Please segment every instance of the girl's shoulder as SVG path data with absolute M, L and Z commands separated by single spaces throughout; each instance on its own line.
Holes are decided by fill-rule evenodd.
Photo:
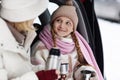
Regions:
M 43 42 L 39 40 L 40 41 L 38 41 L 31 47 L 34 48 L 39 48 L 37 47 L 41 48 L 45 48 L 45 46 Z
M 39 40 L 40 41 L 38 41 L 33 45 L 31 49 L 32 51 L 32 53 L 34 53 L 39 50 L 42 51 L 43 49 L 47 49 L 46 48 L 43 42 Z

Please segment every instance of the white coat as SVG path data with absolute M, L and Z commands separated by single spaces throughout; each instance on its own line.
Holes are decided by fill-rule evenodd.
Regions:
M 98 76 L 96 71 L 95 68 L 92 67 L 91 66 L 83 66 L 82 68 L 81 66 L 78 66 L 77 62 L 78 63 L 78 55 L 77 55 L 77 52 L 74 46 L 74 51 L 65 54 L 62 54 L 62 52 L 61 52 L 61 55 L 59 60 L 60 60 L 60 63 L 68 63 L 68 74 L 67 74 L 67 79 L 66 80 L 74 80 L 73 78 L 75 78 L 76 80 L 84 80 L 80 78 L 82 77 L 82 74 L 79 73 L 83 70 L 89 70 L 89 71 L 92 71 L 95 72 L 96 75 L 94 77 L 90 78 L 91 80 L 104 80 L 102 78 L 98 79 L 97 77 L 99 76 Z M 46 65 L 47 59 L 49 55 L 49 49 L 47 49 L 46 45 L 48 44 L 48 45 L 51 45 L 51 44 L 47 43 L 47 41 L 46 42 L 47 44 L 45 45 L 43 42 L 45 41 L 42 42 L 42 41 L 38 41 L 38 42 L 36 42 L 36 44 L 34 44 L 34 46 L 32 47 L 32 52 L 33 54 L 32 54 L 32 63 L 37 65 L 38 64 L 38 65 L 44 65 L 42 66 L 44 70 L 48 66 Z M 81 44 L 84 44 L 81 46 L 82 48 L 81 49 L 84 51 L 85 54 L 89 55 L 87 57 L 88 60 L 91 60 L 90 63 L 94 66 L 93 62 L 97 62 L 94 60 L 94 56 L 92 55 L 91 49 L 89 48 L 89 46 L 84 39 L 82 39 L 82 37 L 80 38 L 81 39 Z M 62 40 L 63 42 L 69 42 L 69 43 L 72 43 L 74 41 L 72 40 L 71 36 L 68 36 L 67 38 L 60 38 L 60 40 Z M 41 37 L 44 37 L 47 36 L 47 38 L 45 38 L 46 40 L 50 38 L 50 40 L 48 42 L 52 41 L 51 38 L 47 36 L 47 35 L 49 35 L 50 37 L 49 32 L 46 30 L 46 33 L 43 31 L 44 34 L 45 34 L 45 35 L 43 35 Z M 90 53 L 91 53 L 91 56 L 90 56 Z M 85 43 L 87 44 L 85 45 Z M 93 56 L 92 58 L 91 56 Z M 98 67 L 95 65 L 95 66 Z M 81 77 L 78 76 L 81 76 Z M 46 35 L 46 34 L 48 34 Z M 61 43 L 63 45 L 62 43 Z M 66 46 L 66 47 L 68 47 Z M 92 61 L 94 61 L 92 62 Z M 100 70 L 98 69 L 98 70 Z M 102 75 L 100 74 L 100 75 Z M 73 77 L 73 76 L 75 76 Z M 49 26 L 50 27 L 50 26 Z M 42 40 L 42 39 L 41 39 Z M 64 46 L 65 46 L 65 45 Z M 50 47 L 51 47 L 51 46 Z M 88 51 L 88 52 L 87 52 Z M 54 64 L 53 65 L 54 65 Z M 58 65 L 59 66 L 59 65 Z M 99 71 L 98 71 L 99 72 Z
M 30 45 L 30 44 L 26 44 L 28 43 L 24 44 L 27 46 L 23 46 L 25 47 L 19 45 L 19 43 L 18 43 L 13 35 L 5 22 L 5 21 L 0 18 L 0 80 L 38 80 L 37 76 L 36 76 L 34 71 L 32 70 L 32 66 L 30 62 L 30 54 L 26 52 L 28 51 L 25 50 L 28 50 Z M 32 39 L 31 41 L 30 39 L 31 38 L 30 36 L 30 34 L 28 38 L 25 42 L 27 42 L 27 40 L 29 40 L 30 43 L 31 43 L 33 39 Z M 33 37 L 34 38 L 36 36 Z
M 47 49 L 42 41 L 37 41 L 39 42 L 36 42 L 32 48 L 32 54 L 33 52 L 32 57 L 32 63 L 38 65 L 36 64 L 41 65 L 42 69 L 44 69 L 48 66 L 46 64 L 48 56 L 49 56 L 49 50 Z M 66 55 L 61 54 L 60 58 L 60 62 L 63 63 L 69 63 L 69 65 L 68 72 L 69 70 L 68 75 L 70 77 L 67 77 L 67 80 L 75 80 L 72 78 L 73 72 L 73 70 L 75 65 L 77 61 L 77 53 L 75 49 L 72 53 L 64 54 Z M 62 39 L 67 42 L 71 42 L 73 40 L 71 39 Z

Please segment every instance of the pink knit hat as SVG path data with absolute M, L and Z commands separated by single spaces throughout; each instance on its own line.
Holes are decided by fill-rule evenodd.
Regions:
M 74 25 L 75 30 L 76 30 L 78 22 L 78 17 L 76 12 L 76 8 L 73 6 L 72 1 L 73 0 L 65 0 L 67 1 L 66 4 L 67 5 L 64 5 L 60 6 L 57 10 L 56 9 L 52 15 L 51 19 L 51 23 L 53 23 L 55 19 L 57 19 L 59 17 L 64 16 L 62 17 L 66 17 L 70 19 L 71 19 Z

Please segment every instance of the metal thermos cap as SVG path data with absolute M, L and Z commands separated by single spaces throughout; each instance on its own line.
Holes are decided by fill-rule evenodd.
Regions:
M 51 48 L 49 55 L 61 56 L 60 55 L 60 49 L 55 48 Z

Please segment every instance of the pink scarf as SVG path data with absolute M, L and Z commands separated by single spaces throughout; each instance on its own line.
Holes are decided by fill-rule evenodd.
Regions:
M 39 36 L 42 42 L 44 43 L 48 50 L 50 50 L 53 46 L 53 42 L 51 33 L 49 29 L 50 28 L 46 28 L 51 26 L 45 26 L 44 30 L 41 32 Z M 67 42 L 61 41 L 61 40 L 57 38 L 56 41 L 57 46 L 60 50 L 62 54 L 72 53 L 70 52 L 74 51 L 75 47 L 74 42 Z
M 83 37 L 76 31 L 75 30 L 75 35 L 76 35 L 80 45 L 81 50 L 83 54 L 83 55 L 88 63 L 95 67 L 98 73 L 98 75 L 100 79 L 98 80 L 103 80 L 103 78 L 97 64 L 92 51 L 90 47 L 89 46 L 89 45 Z M 49 30 L 51 26 L 49 25 L 48 25 L 44 27 L 44 30 L 42 30 L 39 36 L 41 41 L 44 43 L 48 50 L 49 50 L 53 47 L 53 43 L 52 36 L 50 30 Z M 60 49 L 62 55 L 63 54 L 67 54 L 71 53 L 75 50 L 75 46 L 74 42 L 66 42 L 59 40 L 61 39 L 56 39 L 56 43 L 58 48 Z

